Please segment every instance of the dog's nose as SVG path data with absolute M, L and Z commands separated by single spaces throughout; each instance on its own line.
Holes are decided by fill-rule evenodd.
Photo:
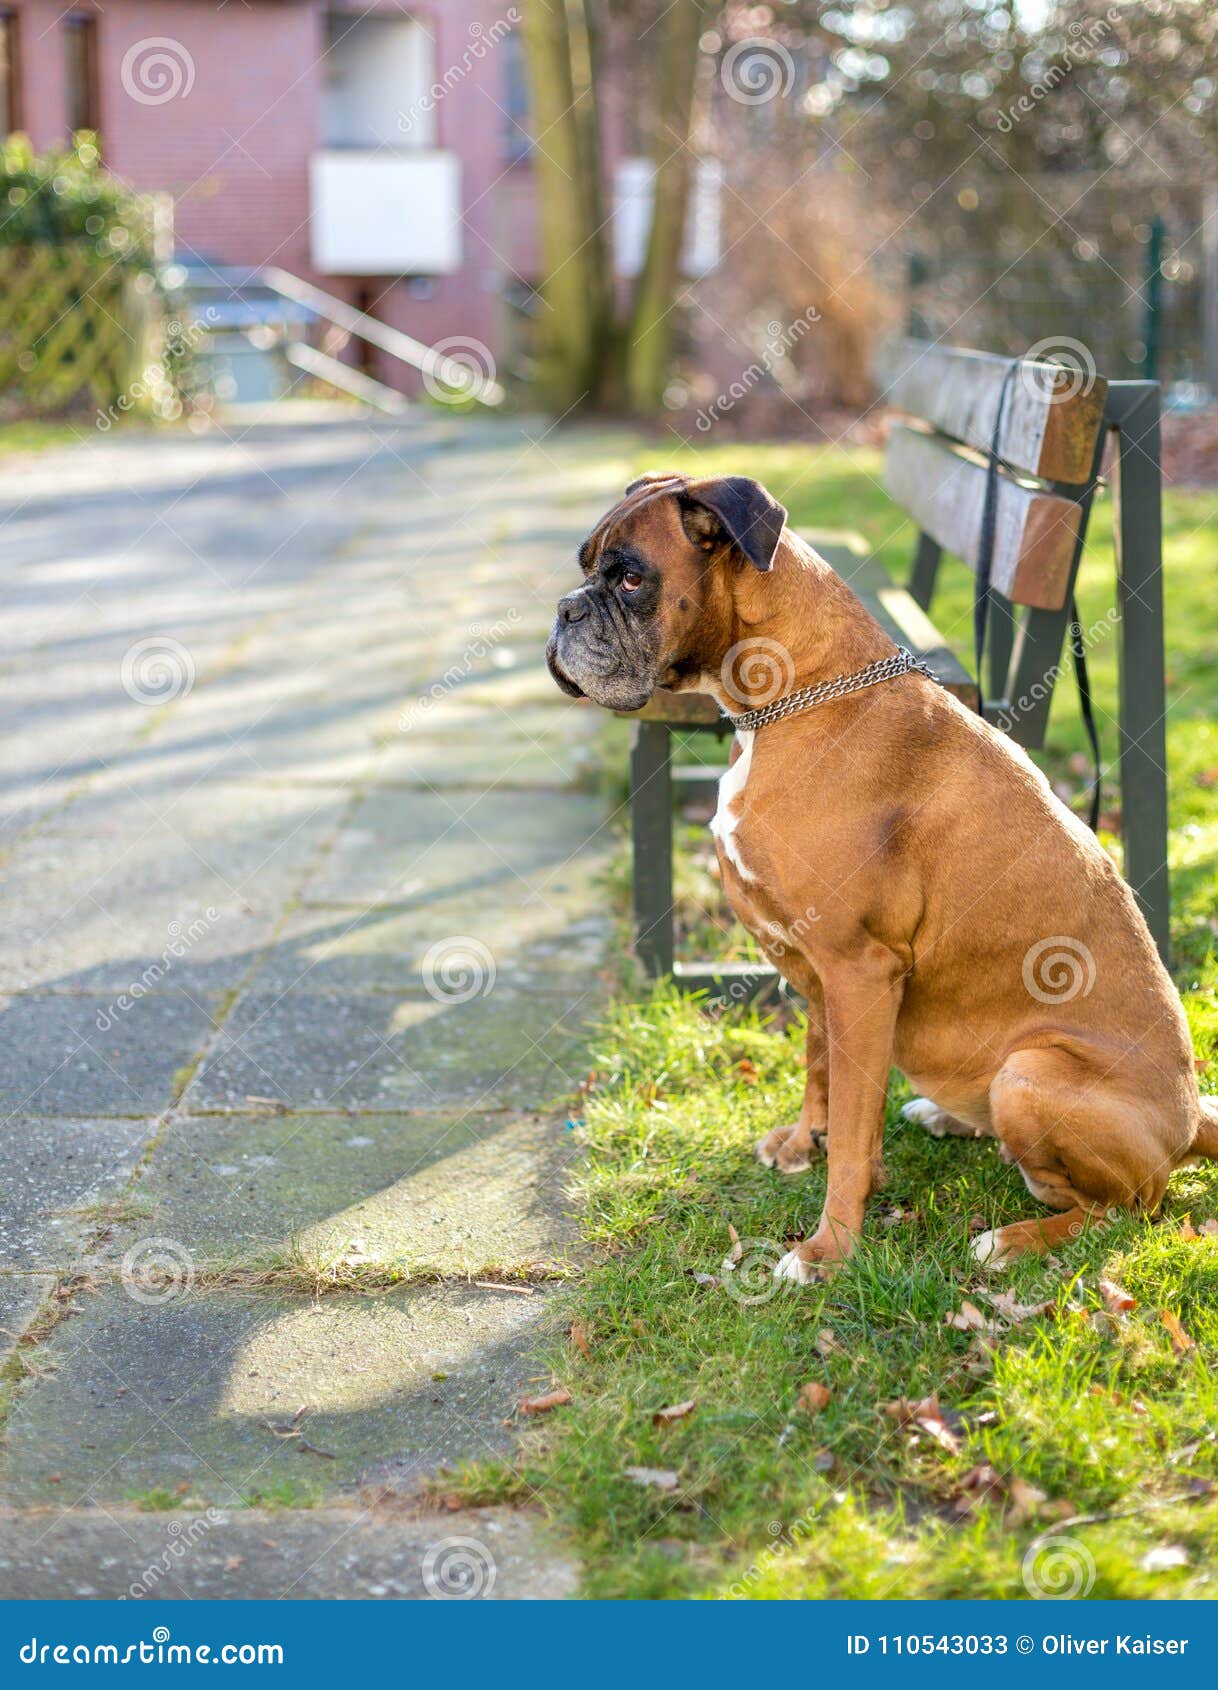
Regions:
M 588 607 L 586 595 L 580 590 L 568 595 L 561 599 L 558 606 L 558 615 L 560 620 L 567 624 L 575 623 L 580 620 L 587 614 Z

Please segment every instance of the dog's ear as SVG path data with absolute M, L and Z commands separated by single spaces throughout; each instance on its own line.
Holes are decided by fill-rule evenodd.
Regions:
M 657 486 L 663 483 L 681 483 L 684 479 L 676 472 L 664 472 L 653 471 L 647 472 L 631 481 L 625 489 L 625 496 L 629 496 L 644 487 Z
M 686 530 L 695 543 L 709 550 L 727 535 L 751 565 L 760 572 L 770 572 L 788 512 L 755 480 L 740 475 L 686 483 L 681 495 Z

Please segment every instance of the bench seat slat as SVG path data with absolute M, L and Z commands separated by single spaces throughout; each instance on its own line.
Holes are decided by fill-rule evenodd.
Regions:
M 890 438 L 886 467 L 886 485 L 895 502 L 915 519 L 920 529 L 972 568 L 976 569 L 988 472 L 981 465 L 956 453 L 944 439 L 896 424 Z M 1006 477 L 1000 477 L 991 585 L 1014 604 L 1050 610 L 1060 609 L 1065 602 L 1081 517 L 1080 506 L 1069 498 L 1024 487 Z
M 1037 477 L 1073 485 L 1088 481 L 1107 394 L 1107 381 L 1053 364 L 1026 360 L 1008 389 L 999 454 L 1012 468 Z M 1000 395 L 1010 359 L 906 340 L 889 363 L 887 400 L 895 410 L 931 424 L 935 429 L 975 449 L 989 453 Z

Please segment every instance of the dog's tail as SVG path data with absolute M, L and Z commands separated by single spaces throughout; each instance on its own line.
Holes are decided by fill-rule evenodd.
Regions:
M 1197 1131 L 1189 1153 L 1191 1157 L 1202 1157 L 1218 1161 L 1218 1096 L 1202 1096 L 1200 1100 L 1200 1116 Z

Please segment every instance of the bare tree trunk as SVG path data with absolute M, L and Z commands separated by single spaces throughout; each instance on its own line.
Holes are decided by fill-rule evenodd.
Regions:
M 681 280 L 681 260 L 688 207 L 696 162 L 692 147 L 699 62 L 699 42 L 704 22 L 705 0 L 675 0 L 656 27 L 660 33 L 655 129 L 653 141 L 654 191 L 651 226 L 642 270 L 637 279 L 625 349 L 625 384 L 628 403 L 633 411 L 647 415 L 660 409 L 670 366 L 675 326 L 674 305 Z
M 522 35 L 528 69 L 535 136 L 533 163 L 537 187 L 542 274 L 537 386 L 544 401 L 560 413 L 598 401 L 611 309 L 611 288 L 605 253 L 603 201 L 594 65 L 594 42 L 585 0 L 525 0 Z

